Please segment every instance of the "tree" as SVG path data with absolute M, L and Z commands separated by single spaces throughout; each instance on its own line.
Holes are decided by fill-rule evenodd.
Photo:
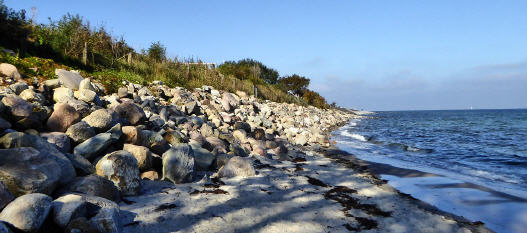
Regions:
M 164 61 L 166 58 L 166 47 L 163 45 L 158 41 L 157 42 L 153 42 L 150 46 L 147 51 L 148 57 L 152 59 L 157 62 Z
M 308 104 L 319 108 L 327 108 L 328 106 L 328 105 L 325 99 L 316 92 L 309 90 L 305 90 L 302 97 Z
M 275 70 L 266 66 L 262 63 L 258 61 L 251 59 L 246 58 L 238 61 L 228 61 L 220 65 L 218 68 L 222 74 L 227 75 L 231 75 L 239 79 L 243 80 L 248 79 L 256 83 L 262 83 L 262 81 L 269 84 L 276 84 L 279 77 L 279 73 Z
M 310 81 L 309 79 L 302 76 L 296 75 L 298 74 L 293 74 L 293 75 L 280 78 L 278 81 L 279 86 L 285 91 L 290 91 L 295 94 L 298 95 L 302 96 L 304 92 L 305 91 L 306 91 L 308 86 L 309 86 Z

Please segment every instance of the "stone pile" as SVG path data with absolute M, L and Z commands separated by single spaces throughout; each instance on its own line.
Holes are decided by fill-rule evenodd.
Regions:
M 6 232 L 17 231 L 34 232 L 50 228 L 49 232 L 61 231 L 70 232 L 120 232 L 122 228 L 119 218 L 119 207 L 117 203 L 125 196 L 141 195 L 142 179 L 157 180 L 163 179 L 175 183 L 194 182 L 206 174 L 219 177 L 252 176 L 256 174 L 252 164 L 254 159 L 290 159 L 289 153 L 292 146 L 329 146 L 327 132 L 333 127 L 348 121 L 354 114 L 347 112 L 259 100 L 240 91 L 235 94 L 221 91 L 205 86 L 191 90 L 169 87 L 158 81 L 146 86 L 125 82 L 117 93 L 106 94 L 103 86 L 73 71 L 56 69 L 57 78 L 40 83 L 25 81 L 14 66 L 2 63 L 0 73 L 0 142 L 0 219 L 0 231 Z

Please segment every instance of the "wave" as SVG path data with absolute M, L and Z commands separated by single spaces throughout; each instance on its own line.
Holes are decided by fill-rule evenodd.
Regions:
M 368 141 L 367 138 L 359 134 L 350 133 L 346 131 L 344 131 L 340 134 L 347 137 L 350 137 L 357 140 L 365 142 Z

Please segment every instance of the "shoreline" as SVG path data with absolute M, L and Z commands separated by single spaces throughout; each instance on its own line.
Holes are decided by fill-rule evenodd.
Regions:
M 473 183 L 430 172 L 426 172 L 415 169 L 403 168 L 383 163 L 369 161 L 358 158 L 346 151 L 342 150 L 335 146 L 335 150 L 339 152 L 334 156 L 337 161 L 344 159 L 350 160 L 359 169 L 363 170 L 370 173 L 376 178 L 389 185 L 403 195 L 415 200 L 425 209 L 441 214 L 472 225 L 484 224 L 485 226 L 498 232 L 526 232 L 527 226 L 527 221 L 521 217 L 527 213 L 527 199 Z

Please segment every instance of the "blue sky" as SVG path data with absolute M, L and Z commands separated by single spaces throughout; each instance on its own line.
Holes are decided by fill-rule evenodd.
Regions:
M 467 1 L 463 0 L 421 1 L 232 1 L 117 1 L 4 0 L 6 5 L 15 9 L 26 9 L 29 13 L 34 5 L 37 9 L 37 22 L 48 23 L 47 18 L 57 19 L 66 13 L 81 14 L 94 25 L 104 25 L 116 35 L 121 35 L 136 49 L 146 48 L 154 41 L 160 41 L 167 46 L 169 57 L 196 57 L 208 62 L 254 58 L 286 75 L 295 73 L 309 77 L 312 81 L 311 88 L 317 90 L 330 101 L 334 101 L 343 106 L 371 110 L 450 109 L 481 108 L 527 108 L 527 1 Z

